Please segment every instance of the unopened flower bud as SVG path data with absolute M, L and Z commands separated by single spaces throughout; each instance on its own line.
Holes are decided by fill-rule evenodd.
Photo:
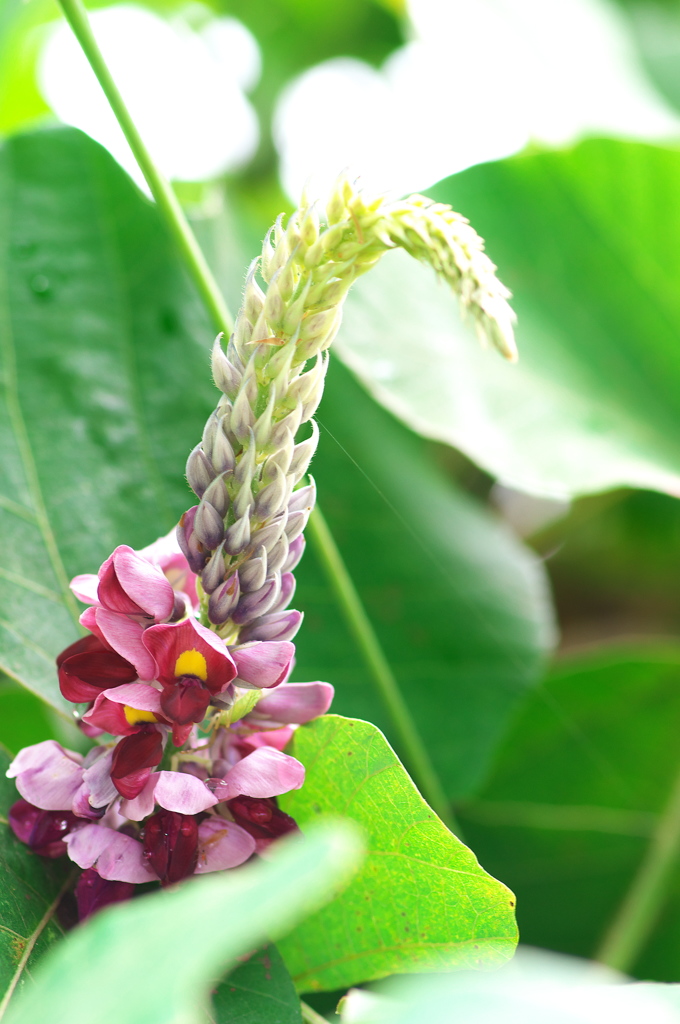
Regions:
M 266 548 L 260 547 L 258 551 L 257 557 L 251 557 L 243 564 L 239 572 L 241 586 L 241 590 L 246 593 L 258 590 L 262 587 L 266 579 L 268 571 L 268 562 Z
M 288 502 L 288 510 L 291 514 L 296 512 L 303 511 L 311 512 L 316 502 L 316 486 L 313 478 L 310 484 L 293 492 Z
M 212 623 L 219 626 L 227 621 L 239 601 L 240 593 L 239 573 L 234 573 L 210 595 L 208 606 L 208 617 Z
M 217 387 L 231 398 L 237 393 L 241 380 L 241 374 L 229 360 L 222 349 L 221 342 L 222 335 L 218 335 L 213 346 L 211 359 L 213 379 Z
M 271 523 L 268 523 L 256 532 L 253 539 L 260 546 L 264 546 L 267 552 L 271 551 L 280 538 L 284 530 L 287 523 L 288 515 L 287 508 L 284 512 L 276 517 Z
M 195 816 L 161 809 L 147 820 L 144 830 L 144 854 L 150 866 L 157 874 L 163 885 L 173 884 L 194 873 L 198 857 L 198 824 Z
M 201 574 L 201 582 L 204 590 L 209 594 L 213 593 L 224 580 L 226 568 L 225 563 L 223 545 L 220 545 L 214 552 Z
M 280 592 L 281 580 L 277 573 L 273 578 L 266 580 L 264 585 L 258 590 L 241 596 L 237 608 L 231 614 L 232 620 L 238 625 L 243 625 L 266 614 L 276 602 Z
M 251 264 L 246 279 L 242 311 L 246 318 L 251 324 L 255 324 L 262 311 L 264 305 L 265 297 L 255 278 L 255 276 L 260 260 L 256 258 Z
M 250 505 L 243 515 L 228 528 L 225 535 L 224 544 L 225 551 L 231 555 L 237 555 L 247 548 L 250 542 Z
M 203 499 L 199 505 L 194 520 L 194 528 L 199 540 L 207 551 L 213 551 L 222 541 L 224 534 L 224 522 L 222 517 L 210 502 Z
M 280 571 L 283 573 L 293 571 L 299 563 L 303 555 L 306 544 L 304 536 L 301 533 L 297 538 L 289 543 L 287 559 L 281 567 Z
M 186 475 L 189 485 L 197 496 L 201 498 L 209 485 L 215 477 L 215 472 L 211 464 L 205 455 L 200 444 L 193 449 L 188 458 L 186 466 Z
M 303 614 L 295 609 L 264 616 L 242 628 L 239 635 L 239 642 L 244 643 L 257 640 L 268 641 L 278 641 L 291 640 L 296 634 L 302 622 Z
M 203 545 L 197 535 L 194 528 L 195 517 L 199 506 L 192 506 L 181 518 L 176 530 L 177 540 L 181 550 L 187 559 L 192 572 L 199 574 L 207 562 L 208 555 Z
M 289 414 L 273 426 L 271 437 L 271 444 L 272 448 L 277 449 L 283 446 L 286 442 L 289 432 L 294 437 L 300 425 L 301 419 L 301 407 L 297 406 Z
M 279 594 L 277 599 L 268 609 L 268 614 L 273 614 L 284 610 L 292 600 L 295 593 L 296 585 L 296 580 L 292 571 L 281 575 Z
M 219 420 L 217 415 L 214 411 L 206 422 L 203 432 L 201 446 L 206 457 L 210 462 L 212 459 L 212 454 L 214 438 L 219 424 Z
M 212 453 L 212 462 L 215 472 L 219 474 L 231 473 L 234 469 L 235 465 L 235 457 L 233 449 L 227 435 L 229 416 L 220 416 L 218 427 L 213 438 Z
M 235 399 L 233 404 L 230 423 L 230 431 L 237 438 L 239 442 L 243 443 L 247 440 L 250 430 L 254 427 L 255 419 L 248 397 L 246 388 L 242 387 Z
M 306 510 L 298 511 L 289 514 L 285 529 L 286 535 L 291 542 L 298 537 L 305 529 L 308 521 L 311 510 L 307 509 Z
M 286 476 L 276 465 L 274 480 L 259 492 L 255 501 L 255 516 L 261 520 L 267 520 L 282 510 L 285 505 L 288 492 L 288 484 Z
M 281 536 L 279 540 L 269 554 L 268 559 L 268 568 L 269 574 L 280 571 L 288 559 L 289 549 L 289 543 L 285 531 Z
M 301 442 L 295 446 L 288 471 L 290 475 L 296 483 L 306 474 L 312 459 L 316 451 L 319 439 L 319 429 L 316 421 L 311 420 L 312 433 L 311 437 Z
M 226 515 L 229 507 L 229 497 L 223 474 L 220 475 L 211 483 L 205 491 L 202 500 L 204 502 L 209 502 L 216 510 L 223 519 Z

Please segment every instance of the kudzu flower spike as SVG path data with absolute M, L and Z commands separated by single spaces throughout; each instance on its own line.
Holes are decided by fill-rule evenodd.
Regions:
M 403 201 L 369 200 L 342 178 L 324 211 L 305 202 L 286 224 L 279 217 L 248 273 L 243 303 L 225 353 L 218 338 L 212 352 L 213 377 L 222 395 L 186 465 L 186 477 L 199 502 L 182 516 L 176 533 L 139 552 L 121 544 L 94 574 L 75 577 L 71 589 L 88 606 L 80 618 L 90 635 L 66 647 L 57 660 L 59 686 L 65 699 L 88 706 L 77 713 L 82 730 L 96 742 L 86 757 L 49 740 L 21 750 L 8 769 L 21 797 L 8 814 L 12 829 L 35 853 L 51 858 L 65 854 L 84 870 L 75 889 L 81 917 L 133 894 L 136 885 L 155 881 L 168 886 L 190 875 L 234 868 L 298 826 L 277 804 L 276 798 L 304 784 L 304 766 L 284 751 L 294 729 L 329 710 L 334 688 L 325 682 L 288 683 L 302 613 L 289 607 L 295 591 L 294 571 L 304 551 L 304 531 L 317 497 L 314 481 L 304 482 L 320 436 L 313 417 L 322 396 L 330 346 L 339 327 L 344 299 L 353 281 L 391 248 L 400 247 L 433 267 L 450 285 L 481 334 L 509 358 L 516 358 L 508 296 L 472 227 L 449 208 L 416 195 Z

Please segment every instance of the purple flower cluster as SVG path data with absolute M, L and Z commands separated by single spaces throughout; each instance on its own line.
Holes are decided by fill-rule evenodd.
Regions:
M 139 553 L 120 545 L 102 565 L 97 575 L 78 576 L 71 582 L 75 596 L 89 605 L 80 618 L 90 633 L 67 648 L 57 659 L 60 689 L 65 698 L 79 705 L 80 728 L 96 742 L 85 757 L 50 739 L 22 750 L 7 769 L 21 796 L 8 815 L 13 832 L 36 853 L 50 858 L 66 855 L 84 870 L 75 889 L 81 918 L 106 904 L 132 896 L 136 885 L 149 882 L 174 883 L 190 875 L 237 867 L 281 836 L 296 829 L 295 822 L 278 808 L 275 798 L 303 784 L 304 767 L 283 751 L 295 728 L 328 710 L 334 691 L 328 683 L 287 683 L 296 650 L 290 640 L 239 640 L 230 645 L 198 620 L 197 579 L 172 534 Z

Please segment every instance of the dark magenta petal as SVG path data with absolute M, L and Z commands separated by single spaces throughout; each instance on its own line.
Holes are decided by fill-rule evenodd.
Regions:
M 61 692 L 66 699 L 76 703 L 94 700 L 102 691 L 120 685 L 131 682 L 137 678 L 137 672 L 130 663 L 114 651 L 106 650 L 96 637 L 92 637 L 100 647 L 96 650 L 74 654 L 62 660 L 59 666 L 59 684 Z
M 62 663 L 68 658 L 75 655 L 100 651 L 108 649 L 98 637 L 93 635 L 88 635 L 71 644 L 58 655 L 56 659 L 57 668 L 61 667 Z
M 228 807 L 236 823 L 256 839 L 275 839 L 292 832 L 298 831 L 298 827 L 294 819 L 279 809 L 274 799 L 261 799 L 244 796 L 239 796 L 228 802 Z
M 129 776 L 154 767 L 160 763 L 163 751 L 162 736 L 156 728 L 152 727 L 148 729 L 143 729 L 121 740 L 116 747 L 113 754 L 111 772 L 111 777 L 119 792 L 128 799 L 132 798 L 122 791 L 118 783 Z
M 82 873 L 75 889 L 79 920 L 83 920 L 104 907 L 111 904 L 129 899 L 134 894 L 135 884 L 128 882 L 107 880 L 102 878 L 94 868 L 89 868 Z
M 163 885 L 172 884 L 192 874 L 197 864 L 198 852 L 198 825 L 195 816 L 165 810 L 161 810 L 149 818 L 145 826 L 144 843 L 144 852 L 149 864 L 159 877 Z
M 161 708 L 166 718 L 179 725 L 203 722 L 212 693 L 196 677 L 186 676 L 180 678 L 171 686 L 165 687 L 161 696 Z
M 104 608 L 118 613 L 134 615 L 144 615 L 145 611 L 124 590 L 118 578 L 114 564 L 113 559 L 110 559 L 101 573 L 98 591 L 99 600 Z
M 10 826 L 18 839 L 27 844 L 34 853 L 50 858 L 55 858 L 65 855 L 68 851 L 62 839 L 73 830 L 73 828 L 82 824 L 82 819 L 67 811 L 48 811 L 38 808 L 24 800 L 19 800 L 10 809 L 8 817 Z

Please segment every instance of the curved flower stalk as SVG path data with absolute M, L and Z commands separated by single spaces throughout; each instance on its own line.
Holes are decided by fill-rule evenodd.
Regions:
M 212 355 L 213 377 L 223 394 L 187 464 L 187 480 L 201 502 L 183 515 L 177 537 L 193 570 L 201 575 L 201 619 L 231 644 L 253 641 L 292 639 L 300 625 L 301 613 L 286 610 L 294 592 L 293 570 L 303 551 L 302 534 L 315 501 L 314 482 L 298 488 L 317 447 L 318 429 L 312 418 L 322 396 L 328 351 L 340 324 L 343 302 L 353 281 L 372 267 L 383 253 L 398 246 L 432 266 L 458 296 L 463 310 L 471 315 L 481 339 L 490 341 L 509 360 L 516 357 L 507 289 L 496 279 L 494 266 L 484 253 L 482 241 L 466 220 L 446 206 L 416 195 L 405 200 L 369 199 L 341 178 L 324 211 L 305 202 L 284 227 L 280 217 L 265 239 L 261 256 L 249 268 L 243 302 L 225 355 L 218 337 Z M 299 429 L 309 422 L 308 436 L 298 441 Z
M 8 769 L 21 797 L 9 814 L 14 833 L 42 857 L 67 856 L 84 870 L 76 889 L 81 916 L 133 894 L 137 884 L 156 881 L 166 886 L 193 874 L 234 868 L 298 826 L 276 806 L 277 797 L 304 784 L 304 766 L 283 751 L 296 727 L 328 711 L 334 692 L 329 683 L 289 683 L 301 613 L 288 608 L 296 587 L 293 572 L 304 550 L 304 528 L 315 501 L 314 482 L 302 483 L 319 440 L 313 416 L 322 394 L 329 347 L 337 331 L 347 288 L 389 249 L 398 246 L 431 265 L 450 284 L 481 333 L 509 358 L 515 356 L 508 297 L 471 226 L 449 208 L 417 196 L 404 201 L 368 200 L 342 179 L 321 218 L 316 206 L 303 205 L 284 228 L 279 218 L 248 274 L 243 304 L 225 354 L 218 339 L 211 356 L 215 382 L 223 394 L 187 464 L 187 479 L 200 502 L 183 515 L 176 533 L 139 552 L 121 544 L 94 574 L 77 576 L 71 583 L 74 594 L 88 606 L 80 618 L 89 634 L 63 650 L 56 662 L 63 696 L 79 706 L 79 725 L 96 743 L 85 758 L 51 740 L 21 750 Z M 297 437 L 302 425 L 309 424 L 307 437 Z

